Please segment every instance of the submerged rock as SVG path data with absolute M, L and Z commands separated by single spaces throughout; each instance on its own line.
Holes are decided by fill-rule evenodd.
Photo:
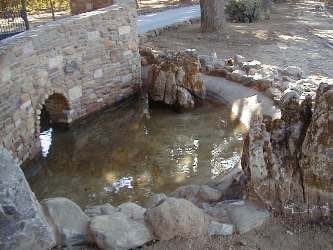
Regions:
M 145 219 L 153 230 L 155 236 L 160 240 L 169 240 L 177 236 L 185 238 L 190 238 L 199 236 L 207 233 L 208 224 L 208 220 L 202 210 L 197 207 L 190 202 L 184 199 L 168 198 L 158 206 L 148 209 L 145 215 Z
M 201 76 L 200 69 L 200 63 L 198 57 L 191 51 L 182 51 L 177 53 L 171 54 L 162 58 L 152 66 L 148 74 L 148 80 L 147 87 L 150 98 L 155 101 L 163 102 L 166 104 L 182 109 L 190 109 L 194 107 L 195 102 L 195 98 L 204 99 L 206 94 L 206 89 Z
M 21 169 L 7 150 L 3 149 L 0 149 L 0 249 L 10 250 L 15 249 L 32 249 L 36 250 L 49 249 L 55 246 L 55 240 L 52 228 L 48 223 L 36 198 L 29 186 Z
M 152 234 L 150 232 L 149 228 L 142 222 L 137 221 L 132 219 L 126 215 L 120 212 L 116 212 L 111 215 L 98 216 L 93 218 L 90 225 L 90 229 L 97 244 L 99 248 L 104 249 L 124 250 L 128 249 L 132 249 L 141 246 L 150 241 L 153 240 Z
M 182 198 L 190 201 L 196 205 L 200 207 L 203 202 L 212 202 L 219 201 L 222 197 L 222 192 L 219 190 L 212 188 L 207 185 L 186 185 L 188 186 L 184 186 L 180 187 L 170 194 L 170 196 L 178 198 Z
M 89 217 L 85 215 L 79 206 L 69 199 L 60 197 L 61 198 L 55 198 L 47 199 L 42 201 L 42 205 L 44 209 L 46 215 L 51 224 L 53 225 L 56 236 L 57 245 L 72 245 L 86 243 L 91 241 L 89 233 Z

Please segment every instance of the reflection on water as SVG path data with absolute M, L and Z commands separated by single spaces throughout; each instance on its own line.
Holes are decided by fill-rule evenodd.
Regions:
M 39 136 L 41 144 L 41 153 L 43 157 L 47 157 L 48 154 L 52 143 L 52 134 L 53 130 L 52 128 L 48 128 L 48 129 L 40 133 L 40 136 Z
M 125 104 L 118 108 L 104 112 L 97 117 L 89 118 L 67 131 L 61 131 L 49 129 L 40 136 L 42 147 L 41 157 L 26 164 L 23 168 L 34 192 L 39 199 L 60 196 L 64 196 L 72 199 L 83 207 L 90 205 L 108 202 L 115 205 L 129 200 L 141 203 L 153 192 L 169 192 L 181 185 L 192 183 L 206 183 L 229 170 L 239 161 L 242 144 L 242 127 L 231 121 L 229 112 L 223 105 L 208 102 L 191 112 L 178 114 L 167 108 L 156 105 L 152 105 L 151 120 L 142 119 L 135 104 Z

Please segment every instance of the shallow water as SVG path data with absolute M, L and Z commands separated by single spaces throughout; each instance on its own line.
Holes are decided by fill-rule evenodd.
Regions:
M 30 184 L 38 199 L 63 196 L 71 199 L 82 207 L 109 202 L 114 205 L 129 201 L 137 202 L 142 204 L 152 192 L 171 192 L 181 185 L 206 183 L 222 176 L 239 161 L 242 147 L 242 134 L 245 130 L 239 123 L 230 121 L 230 112 L 224 105 L 206 101 L 203 105 L 188 113 L 176 113 L 165 106 L 155 105 L 151 108 L 151 120 L 142 118 L 136 104 L 128 103 L 101 113 L 97 116 L 84 120 L 67 131 L 50 129 L 41 134 L 42 149 L 41 156 L 23 166 L 26 175 Z

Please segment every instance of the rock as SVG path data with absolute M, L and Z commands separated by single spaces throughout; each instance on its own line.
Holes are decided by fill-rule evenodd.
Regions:
M 101 215 L 110 215 L 115 212 L 117 211 L 112 205 L 107 203 L 108 204 L 99 205 L 87 208 L 84 213 L 90 217 L 93 217 Z
M 281 70 L 284 75 L 297 79 L 301 78 L 303 74 L 302 70 L 300 70 L 302 69 L 296 66 L 288 66 Z
M 186 185 L 188 186 L 184 186 L 180 187 L 169 195 L 173 197 L 186 199 L 198 206 L 200 206 L 202 202 L 214 202 L 220 200 L 222 197 L 222 192 L 219 190 L 210 187 L 206 185 L 199 185 L 201 186 L 195 185 Z
M 229 202 L 231 203 L 226 203 L 222 205 L 227 212 L 229 217 L 236 228 L 236 231 L 241 234 L 245 233 L 253 229 L 262 225 L 268 220 L 270 215 L 269 214 L 267 210 L 260 208 L 259 208 L 252 204 L 248 203 L 242 204 L 244 203 L 233 202 Z
M 280 107 L 282 115 L 282 120 L 283 120 L 288 124 L 295 123 L 293 122 L 298 122 L 300 118 L 299 115 L 299 96 L 297 92 L 295 91 L 285 91 L 282 96 L 281 99 L 280 103 Z
M 261 62 L 256 60 L 252 60 L 254 61 L 245 62 L 241 63 L 241 68 L 246 71 L 247 71 L 251 68 L 260 69 L 262 66 Z
M 153 100 L 163 102 L 169 105 L 180 107 L 186 109 L 193 107 L 194 103 L 194 98 L 204 99 L 206 94 L 206 89 L 200 72 L 201 66 L 198 58 L 193 51 L 183 51 L 176 53 L 172 53 L 162 58 L 155 64 L 151 67 L 148 73 L 147 90 L 148 88 L 149 97 Z
M 147 210 L 145 217 L 146 220 L 151 227 L 157 239 L 162 240 L 169 240 L 177 236 L 185 238 L 191 238 L 206 234 L 208 226 L 208 221 L 203 211 L 185 199 L 168 198 L 158 206 Z
M 247 82 L 247 75 L 245 71 L 241 70 L 234 70 L 229 76 L 231 80 L 235 81 L 236 82 L 242 83 Z
M 222 192 L 219 190 L 212 188 L 207 185 L 201 185 L 198 193 L 199 199 L 203 201 L 210 202 L 214 202 L 220 200 L 222 197 Z
M 88 229 L 89 221 L 89 217 L 85 215 L 79 206 L 72 201 L 66 198 L 58 197 L 60 198 L 52 198 L 44 200 L 41 203 L 45 212 L 46 217 L 54 227 L 56 238 L 57 245 L 72 245 L 86 243 L 90 241 L 90 237 Z
M 222 205 L 221 207 L 221 203 L 213 204 L 205 203 L 201 206 L 203 207 L 203 211 L 208 215 L 211 220 L 225 224 L 230 224 L 231 222 L 230 218 L 229 218 L 226 210 Z
M 152 194 L 152 195 L 148 201 L 146 205 L 146 207 L 151 208 L 159 205 L 168 197 L 163 193 L 159 193 L 161 194 Z
M 195 104 L 194 100 L 190 92 L 186 90 L 187 89 L 181 87 L 177 87 L 177 108 L 183 110 L 189 110 L 194 108 Z
M 213 221 L 209 224 L 208 229 L 208 235 L 211 236 L 229 236 L 233 234 L 234 230 L 234 226 L 230 224 L 224 224 L 214 221 Z
M 146 211 L 146 209 L 132 202 L 126 202 L 117 207 L 119 211 L 134 220 L 144 220 L 144 215 Z
M 329 85 L 322 83 L 317 90 L 314 111 L 302 147 L 302 156 L 300 162 L 300 166 L 303 172 L 303 182 L 305 189 L 305 197 L 308 205 L 314 207 L 319 207 L 328 206 L 329 211 L 333 212 L 333 187 L 332 183 L 333 177 L 333 117 L 333 85 Z
M 180 198 L 188 200 L 195 204 L 199 201 L 198 200 L 197 196 L 200 189 L 200 186 L 198 185 L 185 185 L 187 186 L 182 186 L 178 188 L 173 192 L 169 195 L 176 198 Z
M 235 55 L 234 57 L 234 61 L 236 64 L 240 64 L 246 62 L 246 58 L 241 55 Z
M 55 238 L 52 228 L 47 222 L 39 203 L 30 188 L 20 167 L 6 149 L 0 149 L 0 248 L 5 250 L 18 249 L 33 249 L 35 250 L 50 249 L 55 246 Z
M 130 249 L 136 248 L 145 244 L 153 239 L 149 229 L 143 222 L 133 220 L 124 214 L 120 212 L 116 212 L 111 215 L 106 215 L 94 217 L 91 222 L 90 226 L 90 230 L 92 233 L 96 243 L 100 249 L 113 249 L 117 250 Z

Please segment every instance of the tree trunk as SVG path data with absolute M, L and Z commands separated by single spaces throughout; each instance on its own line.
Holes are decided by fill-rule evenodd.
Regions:
M 225 4 L 225 0 L 200 0 L 201 14 L 201 28 L 203 32 L 218 32 L 222 30 L 224 25 L 224 19 L 225 15 L 224 12 Z

